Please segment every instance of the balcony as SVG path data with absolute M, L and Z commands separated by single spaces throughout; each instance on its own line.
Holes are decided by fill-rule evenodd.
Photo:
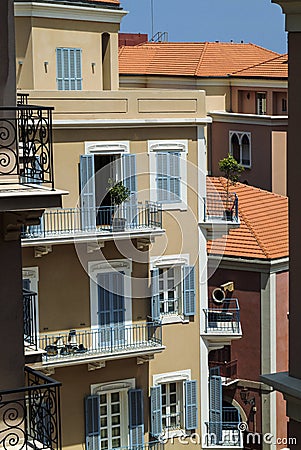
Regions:
M 53 108 L 49 107 L 32 106 L 25 104 L 19 104 L 15 107 L 0 107 L 0 147 L 1 151 L 0 170 L 0 183 L 6 183 L 13 184 L 34 185 L 49 184 L 53 190 L 54 186 L 53 165 L 52 132 L 52 112 Z M 27 102 L 26 95 L 19 102 Z
M 239 304 L 237 299 L 226 299 L 221 303 L 214 303 L 213 299 L 209 303 L 209 309 L 203 309 L 205 316 L 205 335 L 209 343 L 215 344 L 230 345 L 231 341 L 242 337 L 242 333 L 240 319 L 240 311 Z
M 36 450 L 61 450 L 61 444 L 60 403 L 60 383 L 39 373 L 29 368 L 25 367 L 25 374 L 26 386 L 18 389 L 0 391 L 0 448 L 7 450 L 23 450 L 27 449 Z
M 42 361 L 42 366 L 50 366 L 67 365 L 75 363 L 81 363 L 125 357 L 149 355 L 160 352 L 165 348 L 162 344 L 162 326 L 160 322 L 146 322 L 137 324 L 117 326 L 119 325 L 101 327 L 93 330 L 89 329 L 80 331 L 76 330 L 63 331 L 55 334 L 47 334 L 40 336 L 38 346 L 45 351 Z
M 37 324 L 36 301 L 36 293 L 25 289 L 23 289 L 23 306 L 24 328 L 24 339 L 25 353 L 29 353 L 29 352 L 38 350 L 37 333 Z
M 204 222 L 199 225 L 208 230 L 208 238 L 212 239 L 216 239 L 228 233 L 230 229 L 239 227 L 238 198 L 235 193 L 229 193 L 227 196 L 227 192 L 208 192 L 206 196 L 203 200 L 204 204 Z
M 11 107 L 0 107 L 0 211 L 13 211 L 18 212 L 18 218 L 17 223 L 36 224 L 41 213 L 41 209 L 53 207 L 61 208 L 61 197 L 65 192 L 54 189 L 52 134 L 52 112 L 53 108 L 27 105 L 27 96 L 25 95 L 18 100 L 17 106 Z
M 238 361 L 236 360 L 235 360 L 227 362 L 209 361 L 209 367 L 212 371 L 213 368 L 216 372 L 215 374 L 221 376 L 224 385 L 228 385 L 237 380 L 237 365 Z
M 238 427 L 241 421 L 239 411 L 234 407 L 222 407 L 222 422 L 215 421 L 211 421 L 205 424 L 207 428 L 206 441 L 206 445 L 210 447 L 243 447 L 243 436 L 241 432 Z
M 94 236 L 107 238 L 110 234 L 116 237 L 121 233 L 142 235 L 152 233 L 157 231 L 162 232 L 162 209 L 160 204 L 147 202 L 145 204 L 139 203 L 133 205 L 125 203 L 118 208 L 118 217 L 116 217 L 114 206 L 101 206 L 96 210 L 76 208 L 71 208 L 53 209 L 45 211 L 38 226 L 32 226 L 24 228 L 22 235 L 22 239 L 26 242 L 32 242 L 49 240 L 52 242 L 64 241 L 76 238 L 79 240 Z

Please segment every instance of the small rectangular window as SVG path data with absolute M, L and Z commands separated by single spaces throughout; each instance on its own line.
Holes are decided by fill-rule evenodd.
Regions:
M 282 98 L 282 112 L 287 112 L 287 100 L 286 98 Z
M 266 115 L 267 110 L 266 105 L 267 107 L 266 98 L 266 93 L 262 92 L 258 92 L 256 93 L 257 113 L 259 115 Z
M 82 65 L 81 56 L 82 50 L 79 48 L 56 48 L 57 66 L 57 86 L 58 90 L 82 90 Z
M 183 416 L 183 382 L 171 382 L 169 383 L 164 383 L 161 385 L 162 399 L 162 425 L 163 431 L 167 431 L 180 429 L 184 429 Z

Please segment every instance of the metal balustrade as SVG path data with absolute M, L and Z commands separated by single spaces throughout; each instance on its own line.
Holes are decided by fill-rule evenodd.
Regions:
M 240 311 L 239 304 L 237 299 L 226 299 L 220 304 L 215 303 L 212 301 L 209 302 L 209 308 L 203 310 L 205 315 L 205 333 L 215 332 L 228 334 L 241 333 L 240 322 Z
M 166 448 L 165 447 L 164 443 L 159 443 L 161 442 L 153 441 L 155 442 L 150 442 L 146 444 L 141 445 L 141 444 L 129 446 L 118 447 L 114 447 L 114 449 L 108 449 L 111 450 L 163 450 Z
M 22 232 L 22 238 L 30 239 L 60 236 L 66 236 L 89 233 L 108 232 L 120 232 L 152 228 L 150 229 L 162 228 L 162 210 L 159 204 L 146 202 L 145 204 L 138 203 L 134 205 L 125 203 L 119 207 L 117 213 L 113 206 L 101 206 L 96 210 L 77 208 L 67 208 L 46 210 L 42 216 L 40 225 L 25 227 Z
M 214 368 L 219 370 L 218 371 L 217 375 L 219 375 L 227 379 L 231 379 L 232 380 L 237 378 L 237 365 L 238 361 L 236 360 L 235 360 L 227 362 L 209 361 L 209 365 L 210 369 Z
M 0 391 L 0 448 L 4 450 L 61 450 L 61 431 L 60 408 L 60 383 L 46 376 L 25 366 L 25 382 L 26 386 L 18 389 L 9 389 Z
M 222 421 L 224 422 L 206 422 L 206 426 L 207 430 L 205 437 L 205 441 L 207 446 L 215 446 L 222 447 L 220 446 L 231 447 L 243 447 L 243 439 L 242 432 L 238 429 L 239 422 L 235 423 Z
M 122 354 L 134 351 L 151 351 L 162 346 L 162 329 L 161 322 L 148 322 L 131 325 L 123 325 L 105 326 L 92 330 L 72 330 L 55 334 L 47 334 L 39 337 L 39 347 L 45 350 L 43 357 L 43 362 L 61 362 L 69 360 L 84 359 L 88 359 L 110 354 Z
M 238 212 L 238 196 L 234 193 L 230 193 L 227 196 L 227 192 L 216 192 L 214 193 L 207 193 L 206 198 L 204 198 L 204 221 L 208 222 L 216 220 L 221 220 L 233 222 L 238 222 L 239 217 Z
M 23 306 L 24 328 L 24 341 L 25 345 L 30 347 L 31 349 L 38 350 L 37 337 L 37 332 L 38 334 L 37 325 L 36 298 L 37 293 L 24 289 L 23 289 Z
M 26 96 L 20 97 L 20 104 L 14 107 L 0 107 L 0 183 L 19 184 L 37 184 L 48 183 L 54 189 L 53 162 L 52 133 L 52 112 L 53 108 L 49 107 L 32 106 L 24 103 L 27 101 Z

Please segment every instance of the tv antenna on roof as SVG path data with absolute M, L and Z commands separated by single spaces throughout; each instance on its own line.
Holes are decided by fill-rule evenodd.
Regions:
M 151 33 L 152 37 L 151 41 L 153 41 L 154 31 L 154 0 L 150 0 L 151 2 Z
M 168 40 L 168 32 L 163 32 L 159 31 L 156 33 L 154 33 L 154 0 L 150 0 L 151 4 L 151 31 L 152 37 L 150 41 L 151 42 L 167 42 Z

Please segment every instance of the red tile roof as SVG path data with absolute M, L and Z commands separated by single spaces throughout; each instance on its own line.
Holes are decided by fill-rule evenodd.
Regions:
M 251 43 L 218 43 L 214 42 L 190 43 L 163 42 L 161 43 L 146 43 L 141 45 L 130 47 L 125 46 L 120 48 L 119 55 L 119 70 L 121 74 L 162 75 L 211 77 L 219 76 L 223 77 L 243 69 L 250 67 L 279 56 L 279 54 Z
M 238 77 L 244 77 L 251 78 L 255 77 L 264 78 L 288 78 L 288 55 L 284 54 L 271 59 L 266 61 L 241 70 L 231 74 Z
M 273 259 L 287 257 L 289 253 L 288 238 L 288 198 L 264 190 L 239 183 L 230 188 L 231 192 L 236 192 L 239 200 L 239 216 L 241 224 L 239 228 L 230 230 L 229 235 L 213 241 L 209 241 L 207 247 L 210 254 L 222 255 L 232 257 L 264 259 Z M 215 189 L 219 192 L 225 192 L 226 182 L 225 178 L 209 177 L 207 181 L 207 191 Z

